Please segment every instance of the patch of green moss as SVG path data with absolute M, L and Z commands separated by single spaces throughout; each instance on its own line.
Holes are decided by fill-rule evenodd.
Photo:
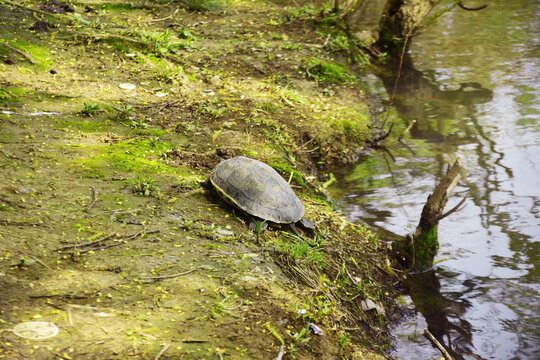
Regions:
M 36 44 L 31 43 L 22 39 L 17 39 L 11 43 L 11 45 L 27 53 L 33 57 L 37 62 L 36 66 L 43 70 L 48 69 L 54 62 L 50 56 L 50 52 L 46 47 L 40 46 Z
M 110 129 L 110 125 L 101 121 L 98 119 L 56 119 L 56 127 L 63 128 L 68 128 L 76 130 L 87 133 L 93 133 L 104 132 Z
M 367 113 L 367 108 L 354 107 L 356 108 L 345 108 L 339 112 L 339 117 L 332 121 L 332 126 L 337 129 L 344 132 L 349 140 L 362 140 L 365 136 L 366 132 L 368 131 L 368 127 L 371 123 L 371 119 Z
M 300 172 L 287 163 L 283 162 L 282 158 L 275 158 L 270 162 L 268 164 L 277 171 L 281 173 L 285 177 L 289 178 L 292 172 L 292 178 L 295 182 L 303 187 L 308 187 L 304 181 L 301 172 Z
M 363 142 L 369 132 L 369 126 L 371 123 L 371 118 L 366 107 L 363 105 L 357 105 L 357 106 L 341 108 L 332 106 L 328 111 L 319 112 L 320 115 L 312 115 L 312 119 L 316 119 L 318 123 L 318 127 L 325 130 L 320 132 L 321 135 L 337 136 L 341 138 L 344 137 L 349 141 L 355 143 Z
M 154 173 L 176 173 L 177 169 L 160 162 L 161 157 L 174 147 L 172 144 L 147 139 L 143 140 L 131 140 L 108 146 L 94 146 L 87 148 L 92 154 L 88 157 L 83 159 L 76 160 L 77 167 L 82 170 L 86 177 L 103 177 L 108 170 L 124 172 L 129 172 L 133 171 L 137 172 Z
M 141 44 L 133 43 L 126 41 L 118 39 L 111 38 L 102 40 L 106 42 L 110 45 L 116 50 L 124 53 L 131 52 L 133 48 L 136 48 L 140 50 L 145 50 L 145 46 Z
M 7 205 L 1 204 L 0 205 L 0 211 L 13 211 L 13 208 Z
M 129 130 L 129 134 L 144 136 L 160 137 L 168 134 L 166 131 L 158 129 L 134 129 L 130 131 Z
M 315 58 L 312 57 L 304 59 L 305 64 L 304 68 L 308 75 L 319 82 L 344 82 L 357 83 L 358 79 L 349 71 L 345 65 L 337 63 L 328 62 Z
M 23 89 L 19 89 L 15 88 L 11 89 L 2 87 L 0 85 L 0 104 L 4 104 L 8 102 L 18 102 L 22 101 L 17 97 L 21 96 L 26 95 L 26 91 Z
M 439 248 L 437 227 L 436 225 L 424 231 L 413 240 L 409 238 L 405 238 L 394 242 L 392 246 L 400 256 L 403 263 L 413 271 L 423 271 L 433 267 L 435 257 L 437 254 Z

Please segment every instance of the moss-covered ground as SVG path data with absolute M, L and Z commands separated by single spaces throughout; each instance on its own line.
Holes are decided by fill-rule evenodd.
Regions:
M 392 291 L 398 281 L 379 238 L 361 226 L 350 224 L 332 210 L 319 184 L 324 167 L 352 161 L 365 146 L 373 122 L 369 99 L 358 76 L 366 57 L 351 50 L 335 19 L 327 18 L 309 8 L 286 8 L 268 2 L 236 0 L 221 4 L 216 2 L 92 1 L 73 3 L 74 13 L 47 15 L 42 3 L 30 0 L 23 3 L 0 0 L 0 359 L 277 359 L 282 348 L 284 359 L 380 359 L 387 342 L 385 326 L 393 310 Z M 317 227 L 316 235 L 295 236 L 283 229 L 272 228 L 257 236 L 248 230 L 249 219 L 200 185 L 220 159 L 243 154 L 267 162 L 290 181 Z M 52 322 L 61 329 L 57 336 L 41 340 L 27 340 L 11 332 L 15 325 L 30 321 Z

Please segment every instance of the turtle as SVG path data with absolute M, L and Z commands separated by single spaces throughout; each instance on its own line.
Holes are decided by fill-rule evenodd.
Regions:
M 304 217 L 305 208 L 285 179 L 270 166 L 258 160 L 242 156 L 238 156 L 230 159 L 221 161 L 212 171 L 208 180 L 212 186 L 223 199 L 258 221 L 275 225 L 289 225 L 292 231 L 300 236 L 296 227 L 298 225 L 310 230 L 314 230 L 314 224 Z M 256 226 L 254 220 L 250 225 L 250 230 L 255 230 Z

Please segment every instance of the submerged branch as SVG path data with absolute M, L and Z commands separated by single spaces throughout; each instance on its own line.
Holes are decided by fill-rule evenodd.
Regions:
M 425 329 L 424 332 L 426 336 L 441 352 L 444 356 L 446 360 L 453 360 L 453 359 L 446 349 L 440 343 L 429 331 L 428 329 Z

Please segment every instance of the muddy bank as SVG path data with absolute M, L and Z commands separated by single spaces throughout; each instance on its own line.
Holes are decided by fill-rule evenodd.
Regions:
M 9 359 L 176 358 L 234 358 L 275 359 L 282 349 L 288 359 L 378 358 L 387 345 L 385 326 L 394 310 L 392 292 L 398 282 L 380 238 L 366 229 L 349 223 L 331 209 L 320 183 L 326 180 L 325 166 L 351 161 L 365 150 L 366 139 L 376 135 L 376 117 L 379 107 L 347 60 L 355 60 L 355 68 L 365 60 L 347 52 L 342 35 L 331 23 L 322 22 L 308 9 L 281 8 L 271 4 L 236 1 L 210 11 L 193 11 L 184 3 L 154 4 L 93 1 L 87 4 L 73 4 L 74 12 L 47 14 L 48 8 L 37 2 L 0 4 L 1 35 L 0 50 L 0 180 L 0 354 Z M 298 237 L 282 229 L 267 229 L 258 239 L 248 228 L 249 218 L 199 186 L 220 159 L 239 155 L 249 156 L 268 163 L 289 181 L 318 230 L 315 236 Z M 40 321 L 57 325 L 59 334 L 47 339 L 24 339 L 12 331 L 19 322 Z

